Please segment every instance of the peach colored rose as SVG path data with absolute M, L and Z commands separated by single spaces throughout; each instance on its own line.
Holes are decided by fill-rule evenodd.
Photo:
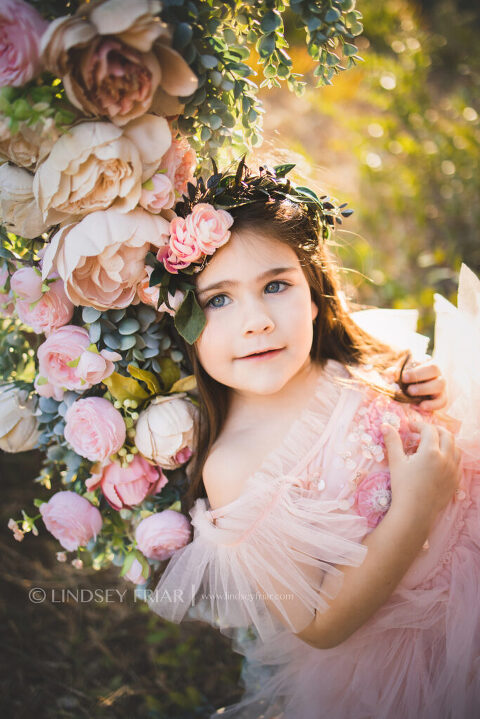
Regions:
M 77 400 L 69 407 L 65 415 L 66 423 L 64 433 L 65 438 L 77 454 L 93 461 L 104 461 L 117 452 L 122 446 L 126 437 L 126 427 L 121 413 L 106 399 L 99 397 L 90 397 Z
M 171 29 L 157 17 L 162 5 L 156 0 L 101 0 L 89 5 L 83 4 L 73 16 L 58 18 L 51 23 L 42 40 L 42 56 L 47 68 L 55 75 L 61 77 L 69 100 L 86 114 L 106 117 L 119 126 L 146 113 L 151 107 L 154 114 L 168 116 L 180 111 L 182 107 L 177 96 L 187 96 L 194 92 L 199 84 L 197 78 L 180 55 L 171 48 Z
M 11 278 L 10 284 L 11 288 L 20 300 L 26 300 L 31 303 L 35 302 L 41 298 L 42 294 L 42 282 L 41 273 L 33 267 L 22 267 L 14 272 Z
M 39 55 L 40 39 L 49 24 L 41 16 L 36 9 L 22 0 L 2 0 L 0 7 L 0 87 L 9 86 L 21 86 L 27 83 L 39 73 L 41 69 Z
M 153 267 L 145 264 L 144 272 L 144 276 L 140 283 L 137 286 L 137 297 L 140 302 L 157 308 L 159 296 L 159 290 L 158 286 L 154 287 L 149 287 L 149 282 Z
M 196 167 L 197 161 L 196 153 L 185 138 L 181 137 L 173 140 L 169 149 L 162 159 L 160 169 L 165 171 L 179 197 L 187 192 L 187 183 L 193 181 L 194 176 L 193 174 Z
M 20 122 L 18 128 L 13 133 L 6 120 L 0 117 L 0 159 L 12 162 L 17 166 L 32 170 L 47 156 L 60 133 L 52 118 L 40 121 L 30 126 L 25 122 Z
M 233 218 L 227 211 L 221 210 L 217 210 L 211 205 L 207 203 L 198 203 L 193 208 L 192 212 L 185 219 L 186 228 L 186 233 L 195 239 L 195 243 L 201 252 L 210 255 L 217 249 L 226 243 L 230 236 L 230 232 L 228 228 L 233 224 Z M 170 245 L 173 252 L 177 253 L 171 241 Z
M 28 398 L 28 392 L 19 389 L 13 384 L 0 385 L 0 449 L 6 452 L 16 453 L 29 450 L 35 447 L 39 435 L 37 419 L 34 414 L 35 406 L 34 400 Z
M 55 213 L 49 212 L 44 219 L 33 194 L 33 175 L 26 170 L 5 162 L 0 168 L 0 209 L 1 221 L 9 231 L 26 238 L 31 239 L 43 234 L 50 226 L 60 221 L 60 217 Z
M 45 215 L 53 210 L 64 219 L 79 219 L 87 213 L 113 206 L 123 212 L 131 210 L 138 204 L 142 191 L 142 185 L 154 172 L 171 142 L 170 130 L 165 119 L 151 115 L 146 115 L 130 123 L 121 129 L 109 122 L 84 122 L 73 127 L 55 143 L 48 158 L 37 168 L 33 183 L 33 191 L 39 207 Z
M 166 174 L 156 173 L 144 184 L 140 198 L 140 205 L 149 212 L 156 214 L 160 212 L 164 209 L 168 209 L 172 208 L 175 202 L 175 193 L 171 181 Z
M 23 322 L 34 330 L 36 334 L 44 333 L 48 336 L 53 331 L 67 324 L 73 316 L 74 306 L 65 294 L 63 280 L 59 279 L 49 285 L 48 291 L 42 294 L 41 298 L 37 301 L 23 300 L 17 300 L 15 307 L 19 317 Z
M 158 309 L 159 312 L 166 312 L 173 317 L 185 298 L 185 294 L 182 290 L 177 290 L 173 297 L 169 292 L 167 293 L 168 301 L 171 307 L 170 309 L 165 302 L 160 305 Z
M 100 486 L 107 501 L 113 509 L 118 510 L 131 507 L 139 504 L 148 496 L 159 493 L 168 481 L 160 468 L 155 468 L 142 457 L 136 455 L 130 464 L 125 468 L 114 462 L 107 465 L 100 474 L 92 475 L 86 482 L 86 486 L 89 490 L 93 490 Z
M 42 275 L 45 279 L 53 268 L 64 281 L 66 294 L 75 305 L 91 306 L 101 310 L 127 307 L 134 300 L 137 286 L 144 277 L 144 259 L 152 244 L 157 248 L 168 243 L 169 223 L 163 218 L 138 208 L 128 213 L 110 209 L 91 213 L 78 223 L 66 225 L 55 234 L 43 258 Z
M 187 544 L 190 540 L 190 524 L 187 518 L 182 514 L 173 510 L 167 510 L 151 515 L 140 522 L 136 529 L 135 536 L 139 550 L 149 559 L 160 560 L 168 559 L 179 549 Z
M 143 568 L 141 563 L 135 558 L 132 563 L 128 571 L 124 574 L 124 578 L 136 584 L 141 584 L 145 583 L 149 576 L 151 571 L 149 566 L 147 577 L 144 577 L 142 573 Z
M 74 551 L 80 546 L 85 545 L 100 532 L 103 523 L 100 511 L 90 503 L 87 499 L 72 491 L 60 491 L 53 495 L 48 502 L 41 504 L 39 509 L 47 529 L 60 543 L 68 551 Z
M 165 469 L 176 469 L 191 456 L 191 449 L 193 444 L 194 426 L 197 415 L 197 408 L 186 398 L 186 393 L 179 393 L 170 396 L 162 397 L 155 397 L 147 408 L 141 412 L 136 424 L 135 444 L 143 455 Z

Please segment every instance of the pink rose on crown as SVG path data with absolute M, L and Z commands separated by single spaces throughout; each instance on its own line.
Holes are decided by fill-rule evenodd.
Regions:
M 225 244 L 231 235 L 229 229 L 233 223 L 233 217 L 227 212 L 223 210 L 217 210 L 211 205 L 207 203 L 198 203 L 193 208 L 192 212 L 186 217 L 185 222 L 187 231 L 195 240 L 197 246 L 202 253 L 210 255 L 217 249 Z M 176 251 L 171 244 L 173 252 Z

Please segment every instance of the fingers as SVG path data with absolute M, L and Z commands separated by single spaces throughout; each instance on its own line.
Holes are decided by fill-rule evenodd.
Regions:
M 437 364 L 433 361 L 429 361 L 413 367 L 408 366 L 403 373 L 403 380 L 408 383 L 423 382 L 429 381 L 441 377 L 441 371 Z
M 434 425 L 424 422 L 417 422 L 416 425 L 420 432 L 420 441 L 417 453 L 431 449 L 435 449 L 439 450 L 440 448 L 439 442 L 440 442 L 438 427 Z
M 435 399 L 428 400 L 424 400 L 416 406 L 419 408 L 425 410 L 432 411 L 444 408 L 447 402 L 445 394 Z
M 454 453 L 455 447 L 455 439 L 452 433 L 444 427 L 438 425 L 436 426 L 439 438 L 439 447 L 442 452 L 446 454 Z
M 445 392 L 446 384 L 444 377 L 438 377 L 434 379 L 414 384 L 408 384 L 407 393 L 413 396 L 424 396 L 428 395 L 432 396 L 436 399 Z
M 399 434 L 395 428 L 387 424 L 382 424 L 380 428 L 382 432 L 387 452 L 389 464 L 405 459 L 405 454 L 403 448 L 402 441 Z

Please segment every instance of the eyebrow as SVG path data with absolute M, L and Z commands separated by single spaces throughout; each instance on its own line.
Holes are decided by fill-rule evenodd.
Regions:
M 217 282 L 204 288 L 204 289 L 198 291 L 198 295 L 202 295 L 207 292 L 214 289 L 223 289 L 229 287 L 234 287 L 239 286 L 240 282 L 233 280 L 222 280 L 224 281 Z M 268 276 L 274 276 L 288 272 L 297 271 L 297 267 L 280 267 L 276 268 L 272 268 L 266 271 L 259 275 L 256 279 L 257 282 L 263 279 Z

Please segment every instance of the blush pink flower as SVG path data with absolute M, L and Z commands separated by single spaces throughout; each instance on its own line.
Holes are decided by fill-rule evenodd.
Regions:
M 126 437 L 126 428 L 122 415 L 107 399 L 99 397 L 90 397 L 77 400 L 69 407 L 65 415 L 66 423 L 64 433 L 65 438 L 77 454 L 92 461 L 104 461 L 117 452 L 122 446 Z
M 171 145 L 163 157 L 160 168 L 165 171 L 173 186 L 175 191 L 179 196 L 186 193 L 187 189 L 187 183 L 193 181 L 193 175 L 197 162 L 196 153 L 185 138 L 181 137 L 173 140 Z
M 175 202 L 175 192 L 171 181 L 166 174 L 157 172 L 143 185 L 139 203 L 144 209 L 152 213 L 156 214 L 160 213 L 163 209 L 168 209 L 172 208 Z
M 24 267 L 15 271 L 15 272 L 11 277 L 11 288 L 20 299 L 21 300 L 26 300 L 30 303 L 35 302 L 41 298 L 42 294 L 42 280 L 41 273 L 33 267 Z
M 38 301 L 33 302 L 26 300 L 17 300 L 16 305 L 16 311 L 19 317 L 23 322 L 34 330 L 36 334 L 44 333 L 48 336 L 53 331 L 67 324 L 73 316 L 74 306 L 65 294 L 63 281 L 60 279 L 50 285 L 48 291 L 44 293 Z
M 74 551 L 80 546 L 87 544 L 92 537 L 96 538 L 102 527 L 102 518 L 99 510 L 90 503 L 87 499 L 72 491 L 60 491 L 53 495 L 48 502 L 41 504 L 39 509 L 47 529 L 60 543 L 68 551 Z
M 190 540 L 190 523 L 184 515 L 176 511 L 167 509 L 143 519 L 137 527 L 135 534 L 138 548 L 147 558 L 157 560 L 164 560 L 169 558 L 179 549 L 187 544 Z
M 194 206 L 192 212 L 185 218 L 186 234 L 194 239 L 196 247 L 204 254 L 211 255 L 217 249 L 226 243 L 230 237 L 230 233 L 229 229 L 233 223 L 233 218 L 227 211 L 221 210 L 216 210 L 213 206 L 208 203 L 199 203 Z M 179 255 L 171 239 L 170 244 L 172 251 Z
M 390 474 L 388 471 L 380 471 L 369 475 L 358 484 L 355 494 L 355 506 L 357 513 L 366 518 L 369 527 L 376 527 L 390 507 L 392 495 L 391 493 Z
M 21 86 L 28 82 L 40 72 L 41 66 L 39 56 L 40 40 L 49 23 L 43 19 L 36 9 L 22 0 L 3 0 L 0 4 L 0 86 Z
M 155 468 L 142 457 L 136 455 L 131 463 L 125 469 L 115 462 L 106 465 L 101 474 L 92 475 L 86 482 L 86 486 L 90 491 L 100 486 L 107 501 L 113 509 L 118 510 L 125 508 L 130 508 L 139 504 L 148 496 L 159 493 L 166 484 L 168 480 L 160 468 Z
M 190 265 L 190 261 L 186 260 L 180 260 L 171 250 L 168 246 L 166 247 L 161 247 L 158 251 L 156 256 L 159 261 L 163 263 L 168 272 L 175 274 L 182 270 Z
M 114 370 L 114 362 L 122 357 L 118 354 L 105 349 L 99 353 L 89 350 L 91 344 L 87 329 L 74 325 L 66 325 L 51 332 L 46 340 L 39 347 L 37 353 L 39 364 L 39 376 L 42 380 L 35 382 L 41 396 L 53 396 L 57 399 L 61 399 L 63 395 L 63 390 L 86 390 L 111 375 Z M 53 394 L 49 394 L 52 387 L 56 390 Z

